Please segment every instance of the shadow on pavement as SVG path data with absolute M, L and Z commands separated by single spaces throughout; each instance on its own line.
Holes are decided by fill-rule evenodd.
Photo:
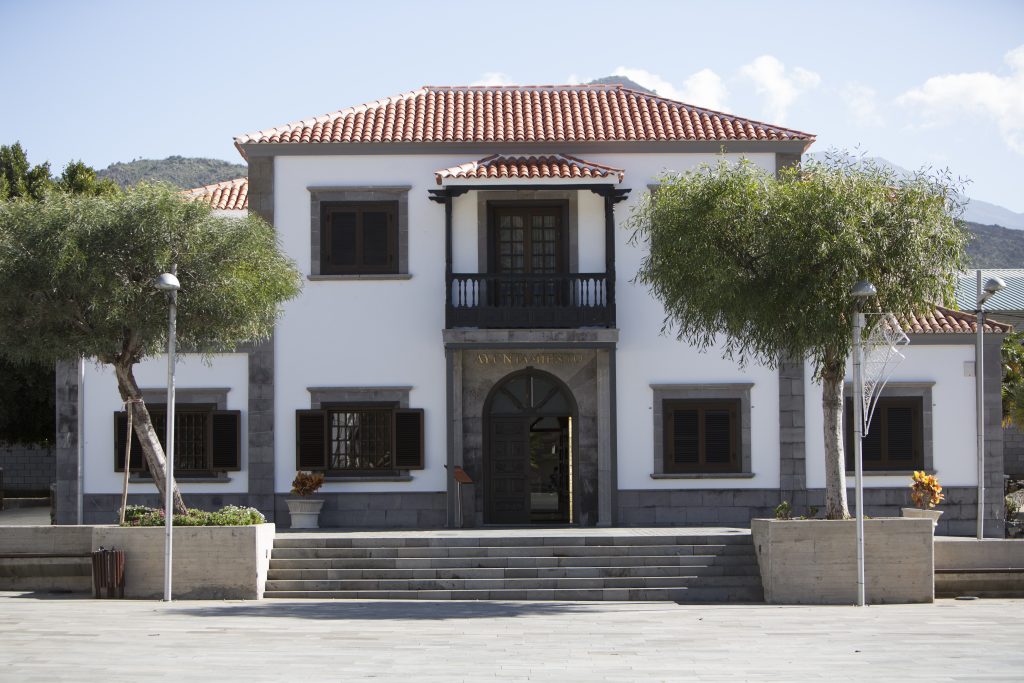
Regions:
M 212 605 L 208 607 L 175 609 L 176 613 L 200 617 L 278 617 L 327 620 L 390 620 L 394 619 L 431 620 L 483 619 L 593 612 L 599 611 L 600 603 L 588 604 L 549 602 L 525 602 L 415 601 L 381 601 L 365 602 L 343 601 L 331 602 L 311 601 L 307 603 L 274 601 L 250 604 L 224 605 Z

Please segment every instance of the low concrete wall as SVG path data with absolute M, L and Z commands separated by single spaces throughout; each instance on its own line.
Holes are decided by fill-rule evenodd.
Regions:
M 935 542 L 935 570 L 968 569 L 992 569 L 1003 568 L 1024 569 L 1024 540 L 992 539 L 940 538 L 936 537 Z
M 173 534 L 173 565 L 172 596 L 177 599 L 261 599 L 264 593 L 275 529 L 274 523 L 260 525 L 228 527 L 175 527 Z M 165 533 L 163 527 L 132 527 L 101 526 L 93 528 L 92 547 L 125 550 L 125 596 L 129 598 L 156 599 L 163 595 Z
M 751 530 L 760 569 L 766 602 L 777 604 L 855 604 L 857 594 L 856 525 L 855 520 L 787 520 L 753 519 Z M 884 518 L 865 520 L 865 585 L 868 604 L 933 602 L 934 598 L 934 558 L 932 521 L 925 519 Z
M 22 553 L 72 555 L 89 554 L 92 550 L 92 527 L 82 526 L 2 526 L 0 530 L 0 554 Z

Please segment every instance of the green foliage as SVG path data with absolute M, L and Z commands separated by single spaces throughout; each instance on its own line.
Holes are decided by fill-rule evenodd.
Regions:
M 80 161 L 73 161 L 65 167 L 60 177 L 56 179 L 56 185 L 59 190 L 73 194 L 99 196 L 109 196 L 117 194 L 119 190 L 118 186 L 111 180 L 98 178 L 95 170 Z
M 1001 351 L 1003 370 L 1003 376 L 1001 388 L 1002 400 L 1002 426 L 1024 426 L 1024 332 L 1014 332 L 1005 336 L 1002 344 Z
M 236 526 L 262 524 L 266 521 L 264 515 L 254 508 L 228 505 L 214 512 L 210 512 L 197 509 L 189 509 L 186 514 L 175 514 L 173 520 L 174 526 Z M 139 526 L 144 527 L 165 525 L 165 515 L 164 510 L 140 505 L 127 505 L 125 509 L 125 521 L 123 526 Z
M 792 505 L 787 501 L 783 501 L 774 508 L 775 518 L 779 520 L 787 520 L 792 519 Z
M 18 141 L 13 144 L 0 146 L 0 201 L 15 198 L 24 197 L 39 200 L 51 189 L 53 182 L 50 176 L 50 170 L 48 162 L 32 167 L 27 160 L 27 153 Z
M 649 194 L 630 220 L 634 242 L 648 243 L 649 249 L 637 277 L 663 303 L 666 313 L 663 329 L 704 349 L 720 342 L 725 356 L 744 362 L 750 357 L 773 366 L 781 354 L 812 358 L 819 377 L 828 365 L 834 373 L 845 360 L 851 346 L 850 323 L 855 304 L 849 293 L 853 283 L 865 278 L 877 286 L 878 297 L 869 303 L 873 309 L 904 315 L 925 310 L 931 305 L 952 298 L 955 271 L 962 269 L 965 234 L 955 221 L 957 194 L 947 178 L 919 174 L 907 179 L 869 163 L 812 162 L 803 168 L 782 171 L 778 178 L 747 161 L 732 165 L 723 160 L 716 166 L 664 178 L 656 193 Z
M 130 187 L 142 182 L 166 182 L 183 189 L 190 189 L 230 179 L 247 176 L 247 166 L 214 159 L 202 158 L 189 158 L 178 156 L 171 156 L 162 160 L 139 159 L 129 162 L 120 162 L 112 164 L 98 173 L 101 178 L 111 180 L 122 188 Z
M 153 278 L 177 264 L 181 290 L 178 296 L 178 336 L 182 348 L 210 352 L 233 349 L 240 342 L 266 338 L 271 332 L 282 302 L 295 296 L 300 290 L 300 277 L 293 263 L 278 250 L 273 228 L 254 215 L 243 219 L 217 217 L 202 203 L 184 200 L 173 187 L 143 185 L 118 195 L 82 196 L 51 193 L 41 202 L 17 201 L 0 204 L 0 354 L 14 360 L 49 363 L 83 354 L 107 363 L 131 364 L 164 350 L 167 330 L 167 296 L 152 287 Z

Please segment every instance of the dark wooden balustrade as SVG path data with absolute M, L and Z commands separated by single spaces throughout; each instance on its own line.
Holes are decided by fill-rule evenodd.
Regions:
M 446 324 L 448 328 L 464 327 L 495 328 L 545 328 L 614 327 L 614 292 L 605 273 L 555 274 L 471 274 L 457 273 L 450 276 L 447 285 Z

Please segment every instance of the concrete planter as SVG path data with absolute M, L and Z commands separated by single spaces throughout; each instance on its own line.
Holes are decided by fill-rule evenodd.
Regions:
M 753 519 L 751 530 L 760 569 L 766 602 L 777 604 L 855 604 L 857 592 L 856 520 L 787 520 Z M 869 604 L 934 602 L 934 564 L 933 525 L 930 519 L 898 518 L 865 519 L 866 596 Z
M 319 515 L 325 500 L 317 499 L 300 498 L 296 499 L 287 499 L 286 502 L 289 510 L 291 521 L 291 528 L 296 529 L 314 529 L 319 528 Z
M 172 598 L 177 599 L 261 599 L 264 592 L 276 525 L 267 523 L 262 525 L 222 527 L 175 527 L 173 531 L 173 557 Z M 165 529 L 161 527 L 132 527 L 98 526 L 92 528 L 92 547 L 125 550 L 125 598 L 160 599 L 163 595 Z
M 936 527 L 943 512 L 939 510 L 931 509 L 926 510 L 924 509 L 905 507 L 901 509 L 902 516 L 905 518 L 923 518 L 932 520 L 933 524 L 933 530 Z

